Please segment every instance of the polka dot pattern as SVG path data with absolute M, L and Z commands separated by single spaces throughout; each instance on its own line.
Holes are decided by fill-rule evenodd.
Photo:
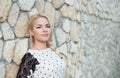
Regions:
M 63 59 L 62 59 L 53 51 L 49 48 L 43 50 L 37 51 L 39 50 L 28 50 L 28 52 L 30 52 L 34 57 L 35 58 L 40 62 L 38 63 L 40 64 L 36 65 L 36 69 L 34 73 L 32 75 L 33 78 L 64 78 L 65 76 L 66 69 L 66 65 Z

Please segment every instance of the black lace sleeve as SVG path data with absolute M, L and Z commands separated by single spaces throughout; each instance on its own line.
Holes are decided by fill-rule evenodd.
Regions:
M 38 64 L 39 64 L 39 63 L 36 58 L 32 57 L 34 56 L 29 53 L 26 53 L 23 57 L 20 64 L 18 72 L 16 78 L 27 78 L 28 75 L 29 77 L 32 73 L 29 71 L 32 70 L 33 74 L 35 70 L 35 66 Z

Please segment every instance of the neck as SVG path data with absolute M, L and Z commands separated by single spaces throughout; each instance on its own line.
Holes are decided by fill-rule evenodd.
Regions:
M 47 48 L 46 42 L 35 42 L 33 45 L 34 50 L 35 49 L 42 50 Z

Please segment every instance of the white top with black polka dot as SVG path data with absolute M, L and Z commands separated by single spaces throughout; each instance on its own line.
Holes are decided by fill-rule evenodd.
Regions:
M 60 58 L 52 49 L 48 48 L 46 49 L 38 51 L 40 50 L 30 50 L 32 49 L 28 50 L 29 54 L 30 52 L 34 57 L 35 58 L 38 60 L 39 64 L 37 65 L 36 66 L 35 72 L 31 74 L 32 78 L 65 78 L 66 66 L 66 65 L 63 59 Z

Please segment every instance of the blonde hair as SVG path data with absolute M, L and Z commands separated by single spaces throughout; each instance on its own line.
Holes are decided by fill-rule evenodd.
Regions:
M 26 31 L 30 32 L 28 31 L 33 28 L 34 24 L 33 24 L 35 20 L 41 17 L 46 18 L 48 21 L 49 22 L 48 18 L 44 15 L 42 15 L 38 13 L 39 14 L 35 14 L 31 16 L 28 22 L 28 30 Z M 49 41 L 47 43 L 47 47 L 49 47 L 53 44 L 51 44 L 52 40 L 52 33 L 51 31 L 51 35 Z M 33 37 L 29 34 L 32 40 L 31 39 L 33 45 L 34 42 Z M 52 28 L 50 29 L 52 30 Z
M 48 42 L 47 42 L 47 47 L 52 49 L 53 51 L 57 53 L 60 57 L 64 59 L 68 67 L 68 59 L 67 56 L 65 56 L 63 53 L 60 52 L 52 45 L 52 32 L 51 32 L 51 36 Z M 39 14 L 39 13 L 35 14 L 30 17 L 29 21 L 28 21 L 28 31 L 27 32 L 29 32 L 30 29 L 32 29 L 34 24 L 33 24 L 35 20 L 38 19 L 40 17 L 46 18 L 50 24 L 50 22 L 49 20 L 48 17 L 45 16 L 45 15 Z M 31 44 L 30 44 L 32 46 L 32 44 L 34 43 L 33 37 L 30 35 L 30 32 L 29 35 L 30 35 L 30 39 L 31 39 L 30 42 Z M 52 30 L 52 26 L 51 26 L 51 30 Z M 51 24 L 50 25 L 51 25 Z

